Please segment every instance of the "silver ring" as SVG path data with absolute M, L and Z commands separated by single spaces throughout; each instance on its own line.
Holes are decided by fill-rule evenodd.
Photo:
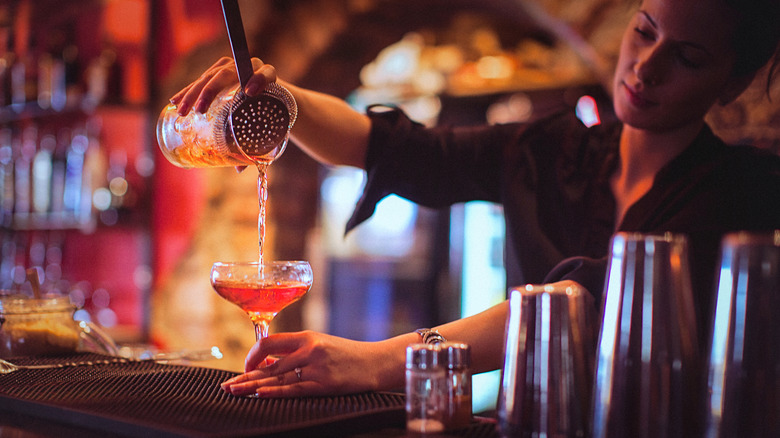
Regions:
M 299 382 L 302 381 L 302 370 L 300 367 L 296 367 L 294 370 L 295 373 Z

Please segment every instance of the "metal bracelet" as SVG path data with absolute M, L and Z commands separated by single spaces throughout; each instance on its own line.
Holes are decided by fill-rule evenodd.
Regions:
M 425 328 L 421 328 L 414 331 L 421 336 L 423 343 L 428 344 L 432 344 L 443 343 L 447 341 L 437 330 L 433 329 Z

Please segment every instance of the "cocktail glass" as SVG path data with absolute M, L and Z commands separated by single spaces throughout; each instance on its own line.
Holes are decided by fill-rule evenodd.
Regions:
M 299 299 L 308 292 L 314 280 L 310 264 L 305 261 L 271 261 L 269 262 L 215 262 L 211 271 L 211 284 L 219 295 L 238 306 L 249 315 L 254 325 L 257 341 L 268 336 L 270 323 L 281 310 Z

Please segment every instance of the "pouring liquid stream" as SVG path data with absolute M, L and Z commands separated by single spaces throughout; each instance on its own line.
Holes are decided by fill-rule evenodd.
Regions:
M 268 169 L 269 163 L 265 162 L 257 161 L 256 164 L 258 171 L 258 178 L 257 183 L 259 210 L 258 215 L 258 278 L 264 278 L 263 249 L 265 238 L 265 225 L 267 209 L 266 208 L 268 196 Z M 255 324 L 256 336 L 258 340 L 268 336 L 270 321 L 276 314 L 270 315 L 266 314 L 250 312 L 250 317 Z
M 267 172 L 269 164 L 264 162 L 257 162 L 256 164 L 258 171 L 258 178 L 257 185 L 259 206 L 258 223 L 258 228 L 259 250 L 258 256 L 259 268 L 262 272 L 263 260 L 263 248 L 265 237 L 266 203 L 267 205 L 268 191 L 268 181 Z

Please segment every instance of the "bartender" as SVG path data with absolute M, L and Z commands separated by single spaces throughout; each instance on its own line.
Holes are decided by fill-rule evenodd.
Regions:
M 463 128 L 442 127 L 425 128 L 398 110 L 373 109 L 362 115 L 337 98 L 281 81 L 274 67 L 254 58 L 255 73 L 244 90 L 253 96 L 273 81 L 286 85 L 298 102 L 298 117 L 291 134 L 296 144 L 321 163 L 354 166 L 367 171 L 367 185 L 348 226 L 348 230 L 372 215 L 377 202 L 392 192 L 432 208 L 473 200 L 487 200 L 504 205 L 507 235 L 508 284 L 553 282 L 584 287 L 599 300 L 603 287 L 609 238 L 617 231 L 650 233 L 673 232 L 688 235 L 699 333 L 707 334 L 719 241 L 725 233 L 738 230 L 761 231 L 780 228 L 780 156 L 754 147 L 725 145 L 703 120 L 710 107 L 730 103 L 749 86 L 762 66 L 770 69 L 767 94 L 778 65 L 780 0 L 695 0 L 643 0 L 625 31 L 613 80 L 613 108 L 618 121 L 587 128 L 569 111 L 533 123 Z M 254 345 L 246 358 L 246 373 L 223 383 L 223 389 L 235 395 L 256 393 L 263 397 L 305 396 L 389 389 L 403 386 L 404 346 L 421 340 L 420 333 L 409 333 L 378 342 L 360 342 L 309 331 L 274 334 Z M 449 323 L 424 333 L 471 344 L 475 373 L 500 368 L 507 307 L 506 301 L 477 315 Z M 219 91 L 237 82 L 232 58 L 223 58 L 171 99 L 182 116 L 191 110 L 204 112 Z M 268 367 L 263 364 L 267 355 L 282 357 Z

